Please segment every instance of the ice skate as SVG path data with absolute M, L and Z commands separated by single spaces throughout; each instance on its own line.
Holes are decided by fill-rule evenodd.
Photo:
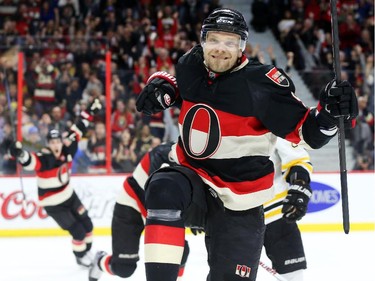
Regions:
M 92 265 L 93 261 L 93 254 L 90 252 L 86 252 L 84 256 L 82 257 L 76 257 L 76 260 L 77 264 L 85 267 L 90 267 Z
M 90 266 L 89 273 L 89 281 L 95 281 L 99 280 L 102 274 L 103 273 L 99 267 L 98 263 L 101 258 L 107 254 L 106 252 L 102 251 L 98 251 L 95 256 L 92 265 Z

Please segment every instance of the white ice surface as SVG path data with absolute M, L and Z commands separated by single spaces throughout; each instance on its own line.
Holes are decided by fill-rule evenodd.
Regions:
M 70 239 L 67 235 L 60 237 L 14 238 L 0 238 L 0 281 L 83 281 L 88 280 L 88 270 L 76 265 L 71 249 Z M 352 232 L 347 235 L 343 233 L 333 232 L 335 233 L 303 233 L 303 237 L 308 265 L 308 269 L 305 273 L 305 281 L 329 281 L 333 280 L 348 281 L 375 281 L 375 232 Z M 183 280 L 204 281 L 208 270 L 203 236 L 188 235 L 187 238 L 189 242 L 191 251 L 186 268 Z M 94 240 L 93 250 L 105 250 L 111 253 L 111 238 L 107 236 L 96 236 Z M 133 281 L 141 281 L 145 280 L 143 261 L 143 247 L 141 247 L 141 260 L 134 275 L 126 280 Z M 266 281 L 277 280 L 272 275 L 259 267 L 257 280 Z M 124 280 L 121 278 L 103 274 L 99 281 Z M 269 261 L 263 254 L 262 261 L 270 266 Z

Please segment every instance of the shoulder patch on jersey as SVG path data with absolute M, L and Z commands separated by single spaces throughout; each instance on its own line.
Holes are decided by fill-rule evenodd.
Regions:
M 266 76 L 272 81 L 276 84 L 283 87 L 289 87 L 290 85 L 289 80 L 275 67 L 274 66 L 271 70 L 266 73 Z

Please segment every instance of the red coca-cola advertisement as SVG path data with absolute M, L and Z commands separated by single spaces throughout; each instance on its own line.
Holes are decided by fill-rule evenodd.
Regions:
M 33 199 L 29 199 L 25 198 L 21 190 L 17 190 L 19 191 L 14 191 L 8 194 L 6 193 L 0 192 L 1 206 L 1 217 L 6 220 L 12 220 L 18 218 L 26 219 L 30 219 L 31 217 L 36 216 L 40 219 L 46 219 L 48 216 L 42 207 L 38 206 L 38 202 Z
M 17 231 L 37 230 L 41 230 L 58 229 L 57 225 L 46 213 L 43 207 L 39 205 L 37 193 L 37 185 L 35 177 L 23 177 L 22 179 L 16 178 L 0 178 L 0 236 L 5 233 Z M 70 184 L 76 192 L 78 196 L 88 211 L 94 223 L 95 227 L 106 228 L 110 229 L 113 209 L 116 198 L 121 190 L 125 176 L 75 176 L 71 178 Z

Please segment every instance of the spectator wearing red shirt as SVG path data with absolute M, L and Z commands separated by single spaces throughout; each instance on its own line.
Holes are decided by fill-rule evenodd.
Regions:
M 36 88 L 34 92 L 34 99 L 38 101 L 51 102 L 56 102 L 55 91 L 55 82 L 57 75 L 55 67 L 50 63 L 50 61 L 42 57 L 39 64 L 35 68 L 34 73 L 35 77 L 34 81 L 36 82 Z
M 172 75 L 174 75 L 175 71 L 173 61 L 169 54 L 169 53 L 168 49 L 164 48 L 160 48 L 156 50 L 157 55 L 156 60 L 156 67 L 157 71 L 164 71 L 169 73 Z
M 127 129 L 133 130 L 134 128 L 134 123 L 132 114 L 126 109 L 126 105 L 124 101 L 122 100 L 117 100 L 116 103 L 116 108 L 112 115 L 112 122 L 111 120 L 112 128 L 112 133 L 119 138 L 122 132 L 123 131 Z
M 174 14 L 171 6 L 165 6 L 163 10 L 159 10 L 157 16 L 157 29 L 158 39 L 156 43 L 155 41 L 155 47 L 164 47 L 168 49 L 172 48 L 174 44 L 174 37 L 177 33 L 178 28 L 178 24 L 177 17 L 178 19 L 178 14 L 176 11 Z
M 346 17 L 345 21 L 340 24 L 339 25 L 339 33 L 341 46 L 340 47 L 341 49 L 346 51 L 347 53 L 352 48 L 358 43 L 360 37 L 361 31 L 360 25 L 356 22 L 353 14 L 349 13 Z
M 140 56 L 138 60 L 134 63 L 134 73 L 133 92 L 137 94 L 141 91 L 145 85 L 149 76 L 150 76 L 150 67 L 146 56 Z

